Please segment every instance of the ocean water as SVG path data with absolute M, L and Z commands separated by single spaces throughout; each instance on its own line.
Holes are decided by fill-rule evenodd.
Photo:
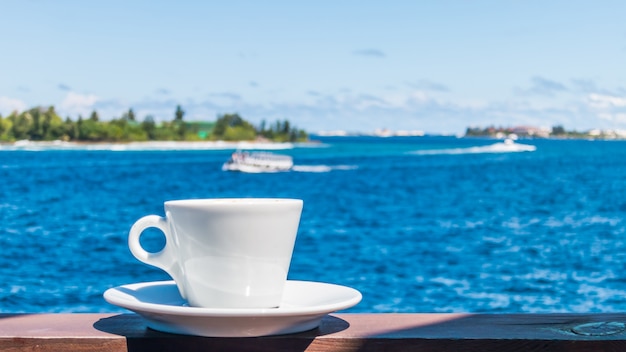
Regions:
M 217 148 L 175 147 L 171 145 L 128 146 L 17 145 L 0 148 L 0 312 L 124 312 L 101 298 L 107 288 L 130 283 L 170 279 L 164 272 L 136 261 L 127 248 L 127 232 L 136 219 L 149 214 L 163 215 L 162 202 L 172 199 L 226 197 L 291 197 L 304 199 L 304 208 L 289 275 L 290 279 L 329 282 L 354 287 L 363 293 L 363 300 L 349 312 L 606 312 L 626 310 L 626 141 L 546 140 L 519 140 L 537 149 L 528 153 L 492 149 L 497 140 L 441 137 L 371 138 L 323 138 L 318 144 L 274 146 L 281 153 L 292 155 L 296 166 L 292 172 L 269 174 L 246 174 L 222 172 L 220 167 L 232 151 L 228 145 Z M 149 231 L 142 238 L 146 247 L 155 250 L 164 244 L 160 233 Z

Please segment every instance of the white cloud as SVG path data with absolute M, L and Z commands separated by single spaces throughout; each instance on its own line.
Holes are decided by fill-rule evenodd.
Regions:
M 426 79 L 421 79 L 415 82 L 408 82 L 407 85 L 413 88 L 415 88 L 421 90 L 440 92 L 448 92 L 450 91 L 449 87 L 444 84 L 436 82 L 431 81 Z
M 626 123 L 626 97 L 615 96 L 617 95 L 592 93 L 585 98 L 585 102 L 588 106 L 595 114 L 598 120 L 606 122 L 604 127 L 610 128 L 623 127 Z M 606 123 L 610 124 L 607 127 Z
M 395 130 L 418 129 L 429 132 L 460 133 L 468 126 L 500 125 L 505 126 L 525 125 L 542 126 L 564 125 L 567 129 L 614 128 L 626 126 L 626 96 L 615 90 L 610 94 L 598 89 L 592 94 L 581 95 L 578 91 L 569 90 L 564 92 L 570 100 L 544 99 L 540 96 L 525 96 L 521 99 L 495 100 L 468 96 L 454 97 L 447 92 L 415 88 L 409 85 L 410 89 L 398 90 L 387 90 L 378 94 L 343 90 L 333 94 L 310 90 L 303 99 L 281 99 L 275 94 L 271 100 L 262 103 L 249 100 L 244 94 L 224 93 L 205 96 L 203 100 L 177 100 L 172 97 L 129 102 L 110 98 L 106 99 L 92 94 L 67 93 L 57 109 L 62 116 L 70 116 L 75 119 L 79 113 L 85 118 L 95 109 L 103 120 L 119 117 L 131 107 L 141 121 L 148 113 L 158 121 L 168 121 L 172 119 L 176 105 L 180 104 L 185 111 L 185 120 L 214 120 L 219 114 L 236 112 L 255 125 L 264 120 L 269 122 L 287 118 L 295 125 L 308 131 L 340 129 L 365 132 L 384 127 Z
M 413 101 L 417 102 L 422 103 L 429 101 L 430 99 L 427 93 L 426 93 L 422 91 L 414 91 L 410 96 L 410 100 Z
M 59 111 L 64 115 L 69 115 L 73 116 L 77 115 L 81 115 L 85 116 L 89 114 L 94 110 L 94 106 L 99 99 L 98 97 L 92 94 L 84 95 L 73 92 L 69 92 L 59 106 Z
M 531 78 L 531 82 L 530 87 L 526 88 L 520 87 L 516 87 L 512 90 L 517 96 L 524 97 L 545 97 L 550 98 L 554 97 L 557 93 L 561 93 L 566 92 L 569 90 L 565 85 L 559 82 L 541 77 L 536 76 Z
M 15 111 L 21 112 L 27 109 L 26 103 L 18 99 L 11 98 L 2 96 L 0 96 L 0 114 L 4 115 L 8 115 Z
M 604 95 L 592 93 L 587 97 L 587 101 L 591 107 L 601 109 L 605 109 L 615 107 L 626 107 L 626 98 L 608 95 Z
M 626 123 L 626 113 L 601 113 L 597 115 L 600 119 L 608 121 L 622 124 Z

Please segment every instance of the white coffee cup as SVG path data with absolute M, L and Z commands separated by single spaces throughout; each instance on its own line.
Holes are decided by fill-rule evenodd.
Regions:
M 164 203 L 166 217 L 151 215 L 140 218 L 131 228 L 128 240 L 130 250 L 138 260 L 166 271 L 175 281 L 182 296 L 191 306 L 213 308 L 264 308 L 279 307 L 290 264 L 304 201 L 295 199 L 251 198 L 234 198 L 230 199 L 197 199 L 168 201 Z M 166 244 L 161 251 L 154 253 L 146 251 L 141 245 L 139 239 L 144 230 L 151 227 L 159 229 L 165 234 Z

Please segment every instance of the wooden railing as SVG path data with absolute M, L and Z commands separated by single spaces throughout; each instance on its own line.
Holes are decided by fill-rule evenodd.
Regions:
M 0 351 L 252 351 L 626 351 L 626 314 L 333 314 L 325 317 L 318 329 L 296 334 L 253 338 L 211 338 L 163 333 L 147 329 L 142 319 L 135 314 L 0 314 Z

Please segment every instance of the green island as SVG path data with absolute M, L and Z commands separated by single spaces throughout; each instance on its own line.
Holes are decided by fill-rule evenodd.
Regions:
M 260 126 L 255 126 L 236 113 L 219 115 L 216 121 L 185 121 L 183 107 L 177 105 L 172 121 L 156 122 L 153 116 L 148 115 L 140 123 L 131 108 L 120 117 L 103 122 L 95 110 L 87 119 L 81 116 L 75 121 L 68 117 L 64 119 L 58 115 L 53 106 L 45 108 L 40 106 L 21 112 L 16 111 L 5 117 L 0 115 L 0 142 L 14 142 L 19 140 L 46 141 L 58 140 L 72 142 L 116 142 L 163 141 L 245 141 L 297 142 L 308 140 L 308 134 L 292 125 L 288 120 L 278 121 L 269 124 L 262 120 Z

